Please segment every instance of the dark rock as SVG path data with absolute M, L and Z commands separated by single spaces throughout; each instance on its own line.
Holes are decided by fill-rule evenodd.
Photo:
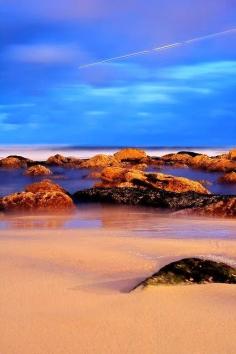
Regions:
M 234 198 L 229 196 L 202 194 L 192 192 L 182 193 L 176 193 L 158 189 L 122 188 L 94 188 L 82 191 L 79 191 L 73 195 L 74 202 L 96 202 L 120 204 L 139 205 L 149 206 L 163 208 L 167 208 L 173 210 L 179 210 L 189 208 L 200 208 L 222 201 L 228 201 Z
M 224 263 L 219 263 L 214 261 L 201 259 L 197 258 L 186 258 L 169 264 L 160 269 L 159 271 L 136 286 L 135 289 L 139 287 L 144 288 L 151 286 L 168 285 L 176 285 L 185 284 L 187 285 L 196 283 L 198 284 L 217 283 L 236 284 L 236 269 Z

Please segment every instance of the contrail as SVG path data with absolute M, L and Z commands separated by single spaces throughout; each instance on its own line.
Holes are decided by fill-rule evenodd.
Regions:
M 101 64 L 110 62 L 118 60 L 122 60 L 128 58 L 136 56 L 146 55 L 153 52 L 162 51 L 191 44 L 195 42 L 203 41 L 217 37 L 226 35 L 230 33 L 236 32 L 236 28 L 232 28 L 227 30 L 210 34 L 204 36 L 198 37 L 183 41 L 165 45 L 158 47 L 145 50 L 141 51 L 134 52 L 119 56 L 109 58 L 90 63 L 79 66 L 79 69 L 82 69 L 94 66 Z

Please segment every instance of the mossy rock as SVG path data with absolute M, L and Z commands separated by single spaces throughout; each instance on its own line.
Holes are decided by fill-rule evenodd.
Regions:
M 232 284 L 236 284 L 236 269 L 224 263 L 220 262 L 221 263 L 210 260 L 206 260 L 197 258 L 186 258 L 169 264 L 160 269 L 159 271 L 136 286 L 135 288 L 141 287 L 144 288 L 151 286 L 165 285 L 194 284 L 221 283 Z

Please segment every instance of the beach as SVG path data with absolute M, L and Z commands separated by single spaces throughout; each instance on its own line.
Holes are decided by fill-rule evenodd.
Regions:
M 6 354 L 19 354 L 132 353 L 158 353 L 235 354 L 236 346 L 234 338 L 236 326 L 236 289 L 235 285 L 217 284 L 182 286 L 162 286 L 140 290 L 131 291 L 139 282 L 156 271 L 162 266 L 174 260 L 192 256 L 206 257 L 218 261 L 225 261 L 234 266 L 236 262 L 236 243 L 233 220 L 223 220 L 201 219 L 189 220 L 170 218 L 165 224 L 170 227 L 164 230 L 162 216 L 156 215 L 149 219 L 150 229 L 144 224 L 145 210 L 134 209 L 136 223 L 131 211 L 131 216 L 126 223 L 125 215 L 130 215 L 127 208 L 112 209 L 108 207 L 102 210 L 83 210 L 83 219 L 91 222 L 75 227 L 59 227 L 57 222 L 46 223 L 43 227 L 36 228 L 34 221 L 39 217 L 20 217 L 16 228 L 16 220 L 0 230 L 0 265 L 1 279 L 0 302 L 0 329 L 1 333 L 0 352 Z M 98 220 L 103 214 L 103 223 L 93 224 L 91 220 Z M 120 220 L 123 212 L 123 224 L 113 217 L 118 214 Z M 180 227 L 191 234 L 181 235 Z M 227 234 L 222 234 L 222 230 L 228 230 Z M 107 225 L 104 221 L 106 219 L 111 220 Z M 202 233 L 208 237 L 198 237 Z M 211 234 L 207 234 L 206 230 L 211 230 Z

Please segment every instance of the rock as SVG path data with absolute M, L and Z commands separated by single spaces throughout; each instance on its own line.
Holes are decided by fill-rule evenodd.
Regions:
M 230 151 L 228 157 L 231 161 L 232 160 L 236 161 L 236 149 L 234 149 Z
M 39 192 L 46 192 L 53 191 L 67 193 L 62 187 L 55 183 L 50 180 L 46 179 L 45 180 L 35 183 L 26 186 L 25 191 L 28 192 L 36 193 Z
M 80 166 L 82 168 L 101 168 L 113 165 L 118 165 L 119 163 L 113 156 L 101 154 L 99 154 L 87 160 L 82 162 Z
M 28 159 L 20 156 L 9 156 L 0 160 L 0 167 L 14 169 L 22 168 L 26 168 L 27 167 L 27 163 L 31 161 L 31 160 Z
M 17 193 L 4 197 L 0 199 L 0 209 L 6 212 L 14 212 L 33 211 L 31 212 L 40 211 L 64 211 L 73 209 L 74 205 L 72 199 L 66 194 L 62 192 L 54 191 L 50 191 L 46 192 L 37 192 L 39 193 L 25 192 Z
M 206 216 L 227 217 L 235 217 L 236 215 L 236 197 L 229 197 L 224 199 L 223 199 L 210 204 L 202 208 L 197 208 L 192 210 L 191 212 L 202 216 Z
M 48 180 L 47 180 L 27 186 L 24 192 L 17 193 L 4 197 L 0 199 L 0 210 L 7 212 L 42 212 L 49 211 L 53 212 L 73 210 L 75 207 L 72 198 L 59 186 Z
M 218 182 L 221 183 L 231 184 L 236 183 L 236 172 L 230 172 L 228 173 L 227 173 L 223 176 L 218 179 Z
M 44 166 L 40 165 L 35 165 L 30 167 L 26 170 L 25 175 L 32 176 L 36 176 L 51 175 L 52 173 L 52 171 L 48 168 Z
M 179 210 L 187 208 L 193 208 L 204 207 L 212 203 L 215 203 L 224 200 L 229 200 L 232 198 L 219 195 L 198 194 L 193 192 L 183 193 L 175 193 L 162 190 L 154 189 L 122 188 L 113 187 L 115 188 L 93 188 L 82 191 L 79 191 L 72 196 L 76 202 L 105 202 L 118 204 L 142 205 L 163 208 L 168 208 L 172 210 Z
M 145 151 L 139 149 L 127 148 L 128 149 L 123 149 L 114 154 L 114 157 L 119 161 L 136 161 L 134 162 L 140 161 L 143 159 L 147 158 L 147 153 L 146 155 Z
M 170 154 L 162 156 L 162 160 L 166 162 L 174 164 L 175 166 L 178 165 L 188 165 L 190 162 L 192 158 L 192 156 L 186 153 L 176 153 L 174 154 Z
M 188 192 L 190 191 L 199 193 L 208 194 L 209 192 L 206 188 L 197 181 L 193 181 L 186 178 L 167 175 L 160 173 L 146 173 L 142 171 L 133 169 L 125 169 L 118 167 L 111 167 L 103 170 L 101 174 L 102 183 L 95 184 L 98 187 L 136 187 L 143 188 L 141 187 L 156 189 L 162 189 L 168 191 L 172 191 L 178 193 Z
M 52 156 L 47 159 L 46 164 L 52 166 L 59 166 L 63 167 L 76 168 L 80 167 L 82 160 L 76 158 L 70 157 L 65 157 L 59 154 L 55 154 L 57 155 Z
M 169 264 L 160 269 L 159 271 L 136 286 L 135 288 L 146 288 L 151 286 L 168 285 L 185 285 L 198 284 L 217 283 L 236 284 L 236 269 L 226 264 L 221 262 L 219 263 L 211 260 L 207 260 L 196 258 L 186 258 Z

